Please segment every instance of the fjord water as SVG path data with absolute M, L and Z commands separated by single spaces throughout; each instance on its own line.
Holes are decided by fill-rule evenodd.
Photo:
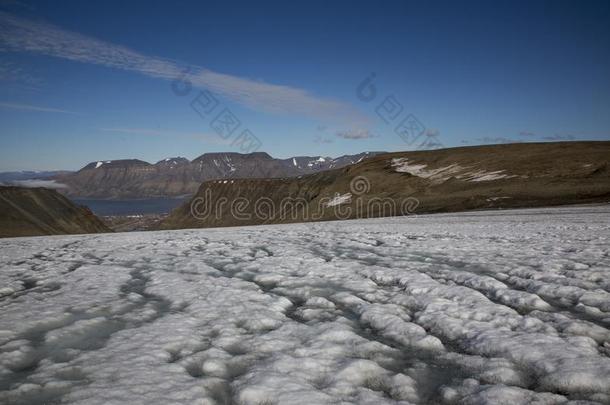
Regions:
M 115 200 L 93 199 L 72 199 L 75 204 L 87 206 L 94 214 L 102 216 L 138 215 L 147 214 L 166 214 L 183 203 L 188 198 L 150 198 L 146 199 L 135 199 Z

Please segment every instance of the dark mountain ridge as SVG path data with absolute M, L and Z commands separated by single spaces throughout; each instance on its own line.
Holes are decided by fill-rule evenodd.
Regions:
M 277 159 L 264 152 L 257 152 L 246 154 L 231 152 L 204 153 L 191 161 L 182 157 L 167 158 L 153 164 L 137 159 L 111 160 L 91 162 L 77 172 L 53 177 L 54 180 L 68 187 L 59 191 L 70 197 L 79 198 L 122 199 L 162 197 L 174 197 L 194 194 L 203 181 L 218 179 L 243 178 L 276 178 L 293 177 L 346 166 L 375 155 L 380 152 L 368 152 L 355 155 L 345 155 L 335 159 L 318 156 Z

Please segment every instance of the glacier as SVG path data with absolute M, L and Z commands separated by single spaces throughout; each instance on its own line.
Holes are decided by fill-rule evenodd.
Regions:
M 0 404 L 446 404 L 610 404 L 610 205 L 587 206 L 442 214 L 316 223 L 172 231 L 0 239 Z

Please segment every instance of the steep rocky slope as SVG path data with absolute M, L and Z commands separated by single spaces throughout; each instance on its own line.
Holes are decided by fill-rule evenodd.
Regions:
M 610 201 L 610 142 L 571 142 L 566 143 L 514 144 L 456 148 L 428 151 L 405 152 L 382 154 L 347 167 L 294 178 L 217 180 L 204 182 L 193 199 L 177 209 L 159 226 L 163 229 L 260 224 L 402 215 L 416 213 L 516 207 L 524 207 Z
M 105 232 L 110 232 L 109 228 L 104 225 L 91 211 L 84 207 L 76 206 L 66 198 L 54 190 L 39 188 L 24 188 L 8 186 L 0 186 L 0 237 L 33 236 L 40 235 L 75 234 Z

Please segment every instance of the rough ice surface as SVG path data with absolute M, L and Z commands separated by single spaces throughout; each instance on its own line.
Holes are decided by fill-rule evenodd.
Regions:
M 577 404 L 610 403 L 610 206 L 588 206 L 563 208 L 482 212 L 290 225 L 117 234 L 5 239 L 0 241 L 0 403 L 5 404 L 333 404 L 340 403 L 379 404 Z

